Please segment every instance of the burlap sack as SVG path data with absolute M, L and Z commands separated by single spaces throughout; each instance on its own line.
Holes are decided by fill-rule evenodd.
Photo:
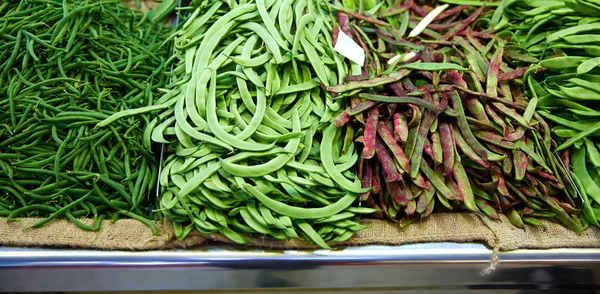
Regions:
M 435 214 L 423 221 L 416 222 L 404 229 L 399 228 L 396 224 L 377 220 L 362 220 L 369 228 L 359 232 L 348 241 L 332 245 L 336 247 L 367 245 L 397 245 L 415 243 L 448 242 L 467 243 L 480 243 L 500 251 L 523 249 L 572 248 L 600 248 L 600 230 L 592 227 L 579 235 L 558 224 L 545 221 L 545 229 L 528 226 L 525 230 L 514 228 L 504 216 L 500 222 L 472 213 L 448 213 L 446 214 Z M 204 236 L 195 232 L 182 241 L 176 240 L 171 224 L 167 221 L 156 223 L 161 235 L 153 236 L 150 230 L 143 224 L 134 220 L 119 220 L 112 224 L 108 221 L 104 222 L 99 232 L 89 232 L 81 230 L 66 220 L 55 220 L 39 229 L 26 229 L 39 220 L 36 219 L 22 219 L 18 222 L 8 222 L 5 218 L 0 220 L 0 245 L 26 247 L 65 247 L 87 249 L 114 250 L 159 250 L 181 248 L 192 248 L 209 243 L 232 244 L 229 240 L 218 234 Z M 277 241 L 262 237 L 248 238 L 253 243 L 245 247 L 272 249 L 311 249 L 318 247 L 300 240 Z M 84 220 L 84 223 L 91 224 L 91 220 Z

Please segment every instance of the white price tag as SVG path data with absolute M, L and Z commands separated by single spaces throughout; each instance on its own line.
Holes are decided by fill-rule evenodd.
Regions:
M 353 40 L 349 37 L 341 30 L 339 30 L 337 41 L 334 47 L 334 50 L 354 62 L 361 66 L 365 65 L 364 64 L 365 58 L 365 53 L 363 49 Z

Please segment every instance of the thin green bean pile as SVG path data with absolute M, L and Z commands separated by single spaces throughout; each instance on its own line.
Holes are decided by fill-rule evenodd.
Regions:
M 133 10 L 115 1 L 30 1 L 4 1 L 0 6 L 0 94 L 0 197 L 0 214 L 12 222 L 17 217 L 47 217 L 32 227 L 38 227 L 57 217 L 66 217 L 84 230 L 98 230 L 103 219 L 109 217 L 115 219 L 120 215 L 142 220 L 156 230 L 150 222 L 141 216 L 147 213 L 151 203 L 148 196 L 158 177 L 157 160 L 148 147 L 143 147 L 143 130 L 151 119 L 150 111 L 161 107 L 152 106 L 154 97 L 160 95 L 158 89 L 165 86 L 169 79 L 162 73 L 172 49 L 161 45 L 172 30 L 157 18 L 148 21 L 145 13 Z M 78 221 L 80 217 L 94 218 L 96 222 L 91 226 Z M 127 109 L 142 108 L 133 112 Z
M 332 47 L 330 15 L 322 11 L 318 1 L 259 0 L 255 1 L 196 1 L 198 6 L 176 35 L 175 46 L 179 63 L 172 73 L 172 89 L 157 102 L 169 106 L 147 129 L 155 142 L 167 144 L 167 157 L 160 175 L 161 196 L 160 211 L 174 222 L 178 237 L 183 238 L 195 228 L 205 234 L 219 232 L 236 242 L 244 244 L 248 242 L 242 234 L 262 234 L 278 239 L 303 237 L 327 249 L 326 241 L 344 241 L 364 227 L 358 223 L 358 214 L 374 211 L 351 206 L 363 190 L 352 169 L 358 158 L 350 133 L 349 140 L 342 140 L 344 134 L 329 122 L 344 106 L 342 100 L 336 100 L 318 85 L 334 85 L 342 81 L 348 70 Z

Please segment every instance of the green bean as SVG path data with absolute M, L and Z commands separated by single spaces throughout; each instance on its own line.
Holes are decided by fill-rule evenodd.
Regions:
M 296 151 L 300 142 L 300 138 L 293 138 L 288 143 L 284 149 L 285 153 L 281 154 L 269 161 L 260 165 L 243 167 L 243 166 L 233 164 L 227 161 L 221 161 L 222 168 L 229 173 L 236 176 L 247 177 L 262 176 L 273 172 L 283 167 L 291 158 Z M 297 112 L 293 114 L 294 127 L 293 131 L 297 132 L 300 131 L 300 120 Z
M 213 71 L 211 71 L 211 76 L 208 96 L 207 101 L 207 120 L 211 131 L 218 137 L 223 141 L 234 147 L 238 148 L 242 150 L 253 151 L 261 151 L 266 150 L 272 148 L 272 145 L 262 144 L 255 144 L 249 143 L 227 133 L 223 130 L 222 126 L 218 123 L 218 119 L 216 113 L 216 99 L 215 95 L 216 83 L 216 73 Z
M 31 228 L 36 228 L 40 227 L 54 219 L 55 219 L 62 214 L 69 211 L 74 206 L 78 205 L 88 198 L 87 197 L 91 195 L 91 191 L 87 193 L 87 194 L 80 198 L 66 205 L 50 215 L 49 217 L 43 220 L 38 222 L 30 227 Z
M 307 219 L 316 219 L 329 217 L 343 210 L 353 202 L 356 198 L 356 194 L 348 194 L 335 203 L 325 207 L 317 208 L 302 208 L 290 206 L 280 202 L 271 199 L 259 191 L 254 186 L 246 185 L 242 188 L 248 191 L 264 205 L 270 209 L 282 215 L 296 218 Z
M 314 242 L 322 248 L 326 249 L 330 248 L 314 229 L 313 229 L 311 225 L 305 222 L 301 221 L 297 221 L 296 223 L 301 230 Z

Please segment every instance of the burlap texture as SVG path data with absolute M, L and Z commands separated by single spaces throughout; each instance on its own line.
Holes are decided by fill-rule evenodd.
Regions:
M 368 245 L 397 245 L 415 243 L 450 242 L 465 243 L 480 243 L 502 251 L 521 249 L 574 248 L 600 248 L 600 229 L 590 228 L 580 235 L 558 224 L 545 221 L 545 229 L 528 226 L 524 230 L 513 227 L 504 216 L 500 222 L 472 213 L 447 213 L 445 214 L 435 214 L 423 221 L 415 222 L 403 230 L 396 224 L 378 220 L 363 220 L 362 223 L 370 227 L 358 233 L 348 241 L 331 245 L 338 247 Z M 90 232 L 81 230 L 67 220 L 54 220 L 41 228 L 27 229 L 40 219 L 21 219 L 17 222 L 8 222 L 5 218 L 0 220 L 0 245 L 26 247 L 65 247 L 87 249 L 114 250 L 159 250 L 197 247 L 207 243 L 232 244 L 229 240 L 218 234 L 204 236 L 195 232 L 182 241 L 176 240 L 171 224 L 167 221 L 156 223 L 161 236 L 153 236 L 150 230 L 143 224 L 134 220 L 123 219 L 113 223 L 105 220 L 99 232 Z M 315 246 L 300 240 L 277 241 L 262 237 L 248 238 L 252 243 L 246 247 L 273 249 L 315 249 Z M 87 224 L 91 224 L 92 220 L 82 220 Z

